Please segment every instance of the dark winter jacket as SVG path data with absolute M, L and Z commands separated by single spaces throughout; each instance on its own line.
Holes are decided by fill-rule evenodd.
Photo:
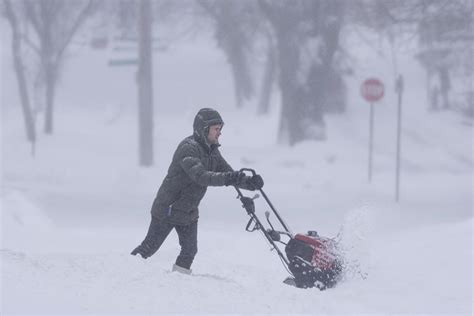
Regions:
M 196 116 L 193 125 L 194 131 L 193 135 L 186 138 L 179 144 L 175 152 L 166 177 L 160 187 L 152 207 L 152 215 L 161 220 L 166 220 L 173 224 L 186 225 L 198 219 L 199 214 L 198 207 L 206 192 L 208 186 L 225 186 L 228 173 L 234 171 L 221 155 L 218 148 L 219 144 L 209 144 L 207 140 L 210 125 L 223 124 L 222 119 L 217 111 L 210 109 L 201 109 Z M 244 189 L 252 189 L 252 186 L 244 182 L 240 187 Z

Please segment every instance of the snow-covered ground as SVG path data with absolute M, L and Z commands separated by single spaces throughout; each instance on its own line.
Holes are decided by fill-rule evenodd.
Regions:
M 213 47 L 193 44 L 155 55 L 156 90 L 155 168 L 138 168 L 134 70 L 129 68 L 107 68 L 103 53 L 83 50 L 72 56 L 58 96 L 55 132 L 51 137 L 40 134 L 34 159 L 26 142 L 14 78 L 3 45 L 1 144 L 2 148 L 1 209 L 1 315 L 28 314 L 60 315 L 245 314 L 417 314 L 470 315 L 473 311 L 473 128 L 454 113 L 427 113 L 422 84 L 423 74 L 413 61 L 401 61 L 400 69 L 407 72 L 403 128 L 400 203 L 394 201 L 395 169 L 395 98 L 390 72 L 376 71 L 387 83 L 386 97 L 376 108 L 373 183 L 367 182 L 368 105 L 358 96 L 358 84 L 371 70 L 363 67 L 350 79 L 350 99 L 347 114 L 327 117 L 328 142 L 304 142 L 292 148 L 276 145 L 277 107 L 266 117 L 255 117 L 253 108 L 234 110 L 231 86 L 224 58 Z M 277 257 L 260 234 L 244 232 L 247 217 L 231 188 L 210 188 L 200 207 L 199 250 L 190 276 L 169 272 L 179 250 L 177 237 L 172 233 L 157 254 L 146 261 L 128 254 L 143 238 L 149 223 L 149 209 L 178 141 L 191 133 L 193 118 L 199 107 L 212 106 L 220 111 L 226 123 L 221 139 L 223 155 L 234 168 L 247 167 L 256 169 L 265 179 L 265 191 L 294 232 L 316 231 L 327 236 L 341 235 L 349 266 L 345 279 L 336 288 L 325 291 L 298 289 L 281 284 L 287 274 Z M 268 209 L 261 198 L 257 200 L 257 213 L 261 215 Z

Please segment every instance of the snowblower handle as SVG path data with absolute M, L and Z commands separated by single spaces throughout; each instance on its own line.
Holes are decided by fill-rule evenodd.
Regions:
M 247 168 L 243 168 L 238 171 L 243 172 L 247 171 L 252 173 L 252 176 L 255 176 L 256 175 L 256 171 L 253 169 Z
M 260 189 L 258 189 L 263 197 L 278 219 L 285 230 L 285 231 L 289 236 L 293 236 L 294 235 L 287 224 L 285 222 L 281 217 L 261 187 Z M 238 171 L 243 172 L 248 172 L 252 173 L 252 176 L 256 176 L 257 174 L 255 170 L 250 168 L 242 168 Z M 243 197 L 243 195 L 238 187 L 235 187 L 238 193 L 238 197 L 239 199 Z

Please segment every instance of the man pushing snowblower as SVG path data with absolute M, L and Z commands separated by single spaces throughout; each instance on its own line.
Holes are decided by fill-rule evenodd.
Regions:
M 291 275 L 283 282 L 300 288 L 316 287 L 321 290 L 332 287 L 339 281 L 342 270 L 342 258 L 337 248 L 337 242 L 333 239 L 321 237 L 314 231 L 310 231 L 306 234 L 293 234 L 274 207 L 262 189 L 264 184 L 262 177 L 250 168 L 234 171 L 221 155 L 218 149 L 220 145 L 218 141 L 224 123 L 218 112 L 209 108 L 199 110 L 194 120 L 194 133 L 181 142 L 175 152 L 168 173 L 159 189 L 151 210 L 151 222 L 146 236 L 142 243 L 132 251 L 132 255 L 140 254 L 145 260 L 156 252 L 173 229 L 177 231 L 181 251 L 177 258 L 172 270 L 188 274 L 197 251 L 197 242 L 198 206 L 205 194 L 208 186 L 234 186 L 243 207 L 251 217 L 245 229 L 250 232 L 258 230 L 262 233 L 280 258 L 284 266 Z M 270 212 L 264 212 L 269 226 L 265 227 L 255 211 L 254 199 L 259 198 L 259 193 L 252 198 L 244 196 L 240 189 L 258 190 L 266 201 L 282 228 L 277 231 L 270 220 Z M 278 243 L 285 245 L 285 254 L 278 248 Z M 288 238 L 285 243 L 281 237 Z
M 234 171 L 221 155 L 218 148 L 220 145 L 218 141 L 224 123 L 219 113 L 215 110 L 208 108 L 202 108 L 195 117 L 193 127 L 193 135 L 186 138 L 179 144 L 174 154 L 166 176 L 159 189 L 151 209 L 151 220 L 147 235 L 140 245 L 131 252 L 132 256 L 139 254 L 145 259 L 151 256 L 156 252 L 173 229 L 177 232 L 181 249 L 172 270 L 184 273 L 190 274 L 192 263 L 197 252 L 197 233 L 199 212 L 198 207 L 206 192 L 208 186 L 233 186 L 244 189 L 251 190 L 261 189 L 264 184 L 260 175 L 247 176 L 241 171 Z

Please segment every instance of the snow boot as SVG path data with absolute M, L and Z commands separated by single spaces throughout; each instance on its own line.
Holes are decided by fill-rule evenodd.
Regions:
M 140 254 L 143 259 L 147 259 L 150 255 L 149 256 L 150 250 L 150 248 L 146 245 L 139 245 L 131 252 L 131 256 L 132 255 L 136 256 L 134 255 Z
M 179 272 L 183 274 L 189 275 L 193 272 L 192 271 L 191 269 L 187 269 L 183 267 L 179 266 L 175 264 L 174 264 L 171 271 L 176 272 L 174 271 Z

